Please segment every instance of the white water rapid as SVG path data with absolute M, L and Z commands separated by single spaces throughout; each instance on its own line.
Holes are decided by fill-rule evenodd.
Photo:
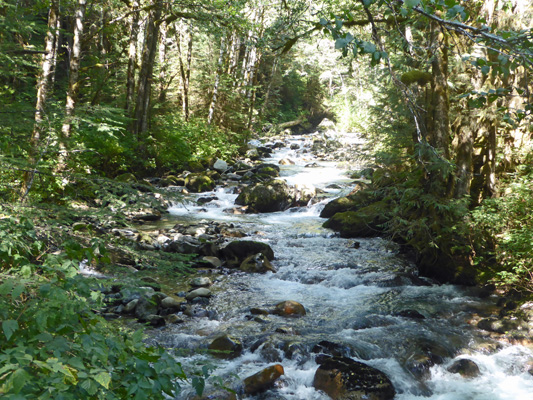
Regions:
M 325 220 L 319 217 L 323 203 L 276 213 L 236 215 L 224 213 L 224 209 L 232 207 L 236 196 L 227 188 L 218 188 L 213 192 L 192 196 L 189 204 L 173 206 L 170 210 L 170 224 L 204 220 L 232 223 L 250 235 L 246 239 L 266 242 L 274 249 L 277 273 L 249 274 L 238 272 L 212 277 L 215 281 L 207 315 L 186 319 L 184 323 L 168 326 L 155 333 L 159 342 L 169 347 L 195 350 L 194 356 L 184 356 L 180 362 L 187 368 L 210 363 L 217 367 L 211 374 L 221 378 L 228 387 L 274 363 L 281 363 L 286 371 L 279 386 L 255 397 L 239 397 L 247 399 L 320 400 L 330 398 L 313 388 L 313 377 L 318 366 L 311 351 L 314 345 L 323 340 L 335 343 L 345 349 L 346 355 L 383 371 L 393 383 L 399 400 L 533 400 L 533 376 L 526 372 L 525 365 L 533 356 L 530 349 L 495 342 L 467 323 L 476 313 L 482 314 L 494 306 L 495 298 L 478 298 L 474 289 L 450 285 L 438 285 L 417 277 L 415 267 L 398 253 L 397 246 L 381 238 L 343 239 L 321 226 Z M 297 143 L 301 148 L 291 151 L 288 146 L 278 150 L 264 162 L 276 163 L 283 158 L 291 158 L 296 165 L 282 166 L 281 176 L 291 184 L 307 184 L 323 190 L 332 198 L 349 192 L 351 181 L 335 163 L 318 161 L 302 150 L 311 137 L 291 137 L 288 144 Z M 200 350 L 222 332 L 240 338 L 244 346 L 243 354 L 232 360 L 216 360 Z M 255 317 L 250 314 L 250 308 L 267 309 L 284 300 L 293 300 L 304 304 L 308 315 L 298 319 L 287 319 L 277 316 Z M 479 366 L 480 376 L 469 379 L 447 371 L 455 360 L 469 358 Z M 416 360 L 428 355 L 440 361 L 423 374 L 416 374 Z M 416 310 L 426 318 L 420 319 L 398 316 L 404 310 Z M 219 199 L 197 206 L 195 198 L 215 195 Z M 177 399 L 192 399 L 194 395 L 191 388 L 185 388 Z M 312 168 L 304 167 L 315 162 L 319 165 Z M 332 183 L 339 185 L 336 189 L 327 188 Z

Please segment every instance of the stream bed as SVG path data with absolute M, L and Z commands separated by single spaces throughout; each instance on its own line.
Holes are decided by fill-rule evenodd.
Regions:
M 496 298 L 479 296 L 479 290 L 451 285 L 441 285 L 418 277 L 415 266 L 401 255 L 397 245 L 381 238 L 344 239 L 322 226 L 324 219 L 318 216 L 327 200 L 349 193 L 352 182 L 334 162 L 317 160 L 309 153 L 302 152 L 313 138 L 306 136 L 289 137 L 286 147 L 277 150 L 265 162 L 277 164 L 280 159 L 291 158 L 296 164 L 281 166 L 280 176 L 290 184 L 308 184 L 322 190 L 327 199 L 313 205 L 271 213 L 234 215 L 222 211 L 233 206 L 236 196 L 231 187 L 217 188 L 214 192 L 190 195 L 189 202 L 171 207 L 167 225 L 200 221 L 229 222 L 249 235 L 244 239 L 268 243 L 274 251 L 276 273 L 256 274 L 234 271 L 224 274 L 209 275 L 213 281 L 213 294 L 204 314 L 151 332 L 156 340 L 165 347 L 195 350 L 194 355 L 181 358 L 186 369 L 195 365 L 212 364 L 217 368 L 211 373 L 228 387 L 237 389 L 242 379 L 276 363 L 283 365 L 284 374 L 275 387 L 258 395 L 238 397 L 244 399 L 322 400 L 330 397 L 313 388 L 314 374 L 318 367 L 313 350 L 319 342 L 332 342 L 342 354 L 383 371 L 393 383 L 398 400 L 430 399 L 435 400 L 533 400 L 533 378 L 524 366 L 533 359 L 533 352 L 526 347 L 500 344 L 467 323 L 479 314 L 486 315 L 495 307 Z M 204 351 L 212 340 L 223 333 L 240 339 L 243 345 L 242 355 L 230 360 L 214 359 Z M 298 301 L 306 308 L 305 317 L 290 319 L 275 315 L 252 315 L 251 309 L 269 309 L 284 300 Z M 478 364 L 480 375 L 474 378 L 466 378 L 448 371 L 450 365 L 464 357 Z M 178 399 L 193 399 L 195 392 L 186 386 Z M 216 195 L 216 200 L 198 206 L 196 198 Z M 207 386 L 206 395 L 214 390 Z

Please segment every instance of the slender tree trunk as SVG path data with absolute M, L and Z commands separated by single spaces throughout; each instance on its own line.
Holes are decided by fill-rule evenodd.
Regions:
M 128 116 L 132 115 L 135 97 L 134 95 L 135 91 L 135 75 L 137 52 L 137 46 L 139 26 L 139 19 L 140 17 L 138 12 L 134 12 L 131 19 L 130 32 L 128 51 L 128 65 L 127 70 L 126 93 L 125 110 Z M 131 7 L 134 10 L 139 8 L 139 0 L 133 0 Z
M 151 89 L 153 77 L 153 66 L 157 51 L 161 12 L 161 3 L 158 1 L 150 12 L 146 26 L 146 31 L 140 67 L 135 106 L 133 132 L 142 147 L 143 135 L 148 129 Z
M 224 36 L 222 36 L 221 40 L 219 58 L 217 62 L 217 70 L 215 78 L 215 82 L 213 88 L 213 94 L 208 113 L 208 117 L 207 119 L 208 125 L 212 123 L 214 116 L 215 109 L 217 102 L 218 91 L 220 82 L 220 78 L 223 72 L 223 63 L 226 51 L 225 40 Z
M 159 50 L 159 68 L 160 66 L 159 75 L 159 92 L 158 100 L 161 104 L 166 101 L 166 90 L 167 86 L 165 81 L 167 73 L 167 36 L 168 26 L 164 21 L 161 25 L 161 36 Z
M 67 94 L 65 112 L 65 120 L 62 129 L 63 140 L 70 137 L 72 129 L 73 118 L 79 92 L 79 72 L 81 61 L 81 43 L 84 27 L 84 22 L 86 6 L 86 0 L 78 0 L 75 15 L 75 20 L 74 33 L 72 47 L 70 54 L 69 73 L 69 77 Z
M 279 60 L 279 57 L 276 57 L 273 62 L 270 77 L 268 84 L 259 113 L 258 118 L 258 120 L 261 120 L 267 109 L 274 80 L 275 75 L 276 73 Z
M 58 0 L 51 0 L 48 18 L 48 30 L 45 39 L 45 52 L 42 58 L 42 65 L 40 74 L 37 80 L 37 89 L 35 119 L 34 127 L 30 141 L 29 163 L 30 169 L 36 165 L 45 117 L 45 111 L 48 95 L 51 89 L 52 80 L 56 59 L 57 61 L 57 46 L 56 48 L 58 30 L 57 29 L 59 18 L 59 7 Z M 23 184 L 21 189 L 22 201 L 24 199 L 31 188 L 35 172 L 33 171 L 24 173 Z
M 431 94 L 431 101 L 429 107 L 427 128 L 428 138 L 428 142 L 436 149 L 441 152 L 446 159 L 450 158 L 449 148 L 450 140 L 449 105 L 447 82 L 448 78 L 448 45 L 447 36 L 436 23 L 431 23 L 431 42 L 434 47 L 431 63 L 432 69 Z
M 186 122 L 189 118 L 189 92 L 190 72 L 192 56 L 193 37 L 192 36 L 192 25 L 190 25 L 188 31 L 187 51 L 185 63 L 183 59 L 183 54 L 181 46 L 181 35 L 178 37 L 177 44 L 180 68 L 180 72 L 182 84 L 182 105 L 183 115 Z
M 233 77 L 233 86 L 235 87 L 237 84 L 237 67 L 239 62 L 240 42 L 240 38 L 235 31 L 233 32 L 231 40 L 231 48 L 229 58 L 228 68 L 227 72 L 228 76 Z
M 474 143 L 476 131 L 476 118 L 471 113 L 473 111 L 467 108 L 466 112 L 462 113 L 461 120 L 456 131 L 456 157 L 455 161 L 456 165 L 456 175 L 454 193 L 454 198 L 461 198 L 466 195 L 469 195 L 473 176 L 473 157 Z

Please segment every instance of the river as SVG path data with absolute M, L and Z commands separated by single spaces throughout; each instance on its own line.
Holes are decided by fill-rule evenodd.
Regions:
M 325 220 L 318 216 L 327 200 L 306 207 L 273 213 L 236 215 L 222 212 L 232 206 L 236 196 L 227 186 L 210 193 L 190 196 L 188 203 L 171 207 L 168 224 L 187 223 L 204 220 L 231 223 L 248 234 L 245 239 L 266 242 L 274 249 L 277 273 L 251 274 L 236 272 L 212 276 L 214 293 L 205 313 L 198 317 L 185 319 L 185 323 L 168 326 L 156 333 L 158 342 L 168 347 L 195 350 L 195 354 L 181 359 L 186 368 L 207 363 L 217 366 L 212 375 L 217 376 L 229 387 L 235 387 L 242 379 L 274 363 L 282 363 L 285 373 L 278 386 L 256 397 L 242 397 L 249 399 L 319 400 L 330 398 L 313 388 L 313 377 L 318 366 L 310 349 L 323 340 L 335 343 L 348 356 L 383 371 L 393 383 L 399 400 L 429 399 L 434 400 L 533 400 L 533 377 L 523 367 L 533 356 L 531 350 L 521 346 L 497 344 L 467 322 L 479 315 L 490 313 L 497 299 L 493 297 L 479 298 L 477 289 L 434 283 L 417 277 L 414 265 L 399 254 L 397 245 L 381 238 L 343 239 L 321 226 Z M 329 199 L 349 192 L 352 182 L 334 162 L 318 161 L 302 149 L 308 147 L 312 139 L 309 135 L 286 138 L 286 147 L 277 150 L 265 162 L 276 163 L 283 158 L 291 158 L 296 165 L 281 166 L 281 176 L 291 184 L 310 184 L 323 191 Z M 244 346 L 243 355 L 231 360 L 215 360 L 202 351 L 215 337 L 225 332 L 240 339 Z M 250 308 L 267 309 L 284 300 L 293 300 L 302 303 L 308 313 L 304 318 L 288 319 L 278 316 L 251 316 Z M 467 379 L 446 370 L 452 363 L 461 358 L 470 359 L 478 365 L 481 373 L 478 377 Z M 215 196 L 219 199 L 199 206 L 195 200 L 199 197 Z M 193 398 L 192 389 L 185 387 L 178 399 Z M 424 370 L 424 363 L 428 359 L 438 363 Z M 314 168 L 305 167 L 316 161 Z M 412 309 L 419 313 L 413 318 Z

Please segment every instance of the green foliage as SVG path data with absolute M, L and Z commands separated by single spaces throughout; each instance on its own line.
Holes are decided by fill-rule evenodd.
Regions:
M 153 156 L 157 168 L 161 170 L 168 170 L 181 166 L 190 159 L 209 158 L 215 156 L 228 159 L 236 155 L 239 148 L 245 143 L 246 135 L 222 130 L 213 125 L 209 125 L 202 119 L 192 119 L 186 123 L 177 115 L 165 115 L 158 118 L 152 134 L 153 138 L 150 145 L 150 152 Z
M 533 262 L 531 255 L 533 232 L 533 216 L 531 212 L 533 208 L 533 187 L 532 183 L 533 174 L 529 173 L 522 176 L 517 176 L 504 188 L 502 197 L 497 198 L 485 199 L 480 206 L 472 211 L 472 227 L 475 239 L 477 256 L 475 261 L 484 267 L 486 279 L 506 290 L 514 289 L 519 291 L 533 293 Z
M 23 399 L 28 398 L 51 399 L 161 399 L 178 394 L 179 382 L 188 379 L 175 358 L 161 348 L 147 347 L 143 342 L 143 335 L 140 330 L 134 333 L 107 322 L 93 311 L 101 305 L 102 296 L 95 281 L 82 277 L 77 273 L 79 261 L 83 259 L 91 260 L 105 256 L 102 244 L 95 240 L 89 248 L 71 242 L 58 251 L 52 253 L 47 248 L 49 244 L 39 236 L 29 220 L 2 214 L 0 221 L 1 242 L 0 257 L 0 317 L 2 321 L 0 335 L 0 394 L 3 399 Z M 196 385 L 204 384 L 201 379 Z

